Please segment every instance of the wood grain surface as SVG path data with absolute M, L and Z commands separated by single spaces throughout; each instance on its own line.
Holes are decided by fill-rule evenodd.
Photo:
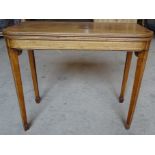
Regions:
M 4 36 L 53 36 L 57 37 L 64 36 L 68 36 L 93 37 L 97 37 L 114 38 L 118 38 L 125 37 L 129 38 L 146 37 L 151 37 L 153 32 L 137 24 L 133 23 L 103 23 L 83 22 L 75 22 L 71 23 L 65 22 L 38 22 L 34 21 L 36 22 L 24 22 L 17 25 L 6 28 L 3 32 Z

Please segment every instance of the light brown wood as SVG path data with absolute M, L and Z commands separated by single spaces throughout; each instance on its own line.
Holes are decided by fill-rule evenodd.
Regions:
M 145 41 L 150 41 L 150 37 L 134 37 L 136 38 L 128 37 L 119 37 L 121 38 L 111 37 L 110 38 L 99 36 L 90 36 L 92 37 L 86 36 L 58 36 L 60 37 L 54 36 L 48 36 L 44 35 L 46 36 L 7 36 L 8 39 L 17 40 L 30 40 L 34 41 L 36 40 L 40 41 L 38 40 L 53 41 L 91 41 L 95 42 L 93 41 L 99 42 L 97 41 L 106 42 L 133 42 L 138 41 L 136 42 Z
M 18 60 L 18 56 L 21 52 L 22 49 L 28 49 L 31 70 L 35 94 L 36 97 L 39 97 L 38 83 L 35 63 L 35 59 L 34 55 L 33 50 L 38 49 L 59 49 L 90 50 L 123 51 L 132 51 L 127 53 L 126 63 L 124 71 L 124 75 L 122 84 L 121 97 L 124 97 L 125 89 L 126 85 L 131 61 L 132 53 L 135 52 L 138 57 L 134 83 L 128 115 L 126 126 L 128 128 L 130 127 L 135 109 L 139 92 L 140 87 L 145 65 L 151 39 L 153 35 L 153 32 L 137 24 L 129 23 L 103 23 L 75 22 L 71 23 L 63 22 L 56 23 L 50 22 L 24 22 L 20 24 L 15 26 L 5 29 L 3 33 L 7 43 L 9 56 L 11 64 L 17 92 L 21 114 L 24 128 L 27 129 L 28 125 L 27 124 L 26 112 L 23 93 L 19 64 Z
M 30 66 L 32 78 L 34 89 L 35 95 L 35 99 L 36 103 L 40 103 L 41 98 L 40 98 L 38 86 L 37 74 L 36 70 L 36 66 L 34 52 L 33 50 L 28 50 L 28 53 Z
M 93 21 L 98 22 L 102 22 L 109 23 L 107 22 L 118 23 L 137 23 L 137 19 L 96 19 Z
M 18 99 L 20 111 L 23 125 L 25 131 L 26 130 L 29 128 L 27 121 L 26 111 L 24 97 L 23 91 L 22 82 L 21 76 L 19 63 L 18 56 L 19 52 L 18 54 L 18 50 L 14 49 L 12 49 L 8 48 L 8 52 L 11 65 L 13 74 L 14 80 L 15 85 Z
M 129 72 L 130 67 L 131 63 L 132 57 L 133 52 L 131 51 L 129 52 L 127 52 L 126 56 L 126 60 L 124 70 L 123 79 L 122 84 L 121 91 L 119 99 L 119 101 L 121 104 L 124 100 L 124 96 L 127 83 Z
M 95 41 L 57 41 L 39 40 L 9 40 L 9 44 L 11 48 L 28 49 L 63 49 L 70 50 L 68 49 L 75 50 L 101 50 L 103 51 L 108 50 L 113 51 L 111 50 L 120 51 L 131 51 L 129 50 L 138 51 L 145 50 L 146 48 L 146 42 L 111 42 L 107 42 L 101 41 L 103 42 Z
M 139 53 L 138 52 L 138 56 L 136 69 L 134 82 L 133 87 L 131 98 L 129 110 L 126 124 L 126 128 L 128 129 L 130 128 L 134 113 L 136 106 L 138 96 L 140 89 L 141 84 L 144 71 L 147 58 L 148 54 L 148 51 L 144 51 Z
M 149 30 L 137 24 L 133 23 L 103 23 L 83 22 L 38 22 L 34 21 L 36 22 L 24 22 L 17 25 L 6 28 L 3 32 L 4 36 L 11 37 L 9 38 L 17 36 L 19 40 L 20 35 L 22 39 L 28 36 L 37 36 L 42 39 L 43 36 L 53 37 L 56 36 L 58 41 L 60 37 L 78 36 L 83 37 L 89 37 L 93 38 L 93 37 L 114 38 L 148 38 L 152 37 L 152 31 Z

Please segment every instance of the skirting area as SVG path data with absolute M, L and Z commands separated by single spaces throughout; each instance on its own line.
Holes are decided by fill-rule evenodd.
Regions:
M 155 107 L 155 50 L 155 38 L 151 45 L 150 52 L 138 101 L 135 116 L 130 130 L 125 129 L 122 124 L 126 118 L 133 81 L 136 62 L 134 56 L 130 72 L 125 101 L 123 104 L 119 104 L 118 100 L 123 72 L 125 57 L 125 53 L 95 52 L 89 52 L 75 51 L 77 52 L 61 51 L 57 50 L 52 52 L 47 52 L 43 54 L 36 51 L 35 53 L 36 57 L 40 94 L 42 98 L 41 104 L 37 105 L 34 100 L 33 90 L 28 59 L 26 50 L 20 57 L 20 61 L 22 70 L 22 75 L 28 119 L 31 124 L 31 128 L 26 133 L 22 128 L 17 99 L 12 76 L 5 44 L 3 39 L 0 40 L 0 134 L 79 134 L 155 134 L 155 115 L 154 111 Z

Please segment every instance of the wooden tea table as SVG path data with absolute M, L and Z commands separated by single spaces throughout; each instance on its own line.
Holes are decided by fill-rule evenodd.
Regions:
M 148 53 L 150 44 L 153 34 L 153 32 L 139 25 L 130 23 L 100 23 L 78 22 L 59 22 L 55 23 L 51 22 L 23 22 L 21 24 L 7 28 L 4 30 L 3 34 L 6 40 L 7 47 L 13 75 L 15 83 L 19 104 L 22 121 L 24 129 L 27 130 L 29 127 L 27 120 L 23 89 L 20 69 L 18 57 L 22 52 L 23 48 L 24 49 L 28 50 L 28 54 L 30 63 L 36 103 L 40 103 L 40 97 L 38 87 L 34 50 L 50 49 L 85 50 L 115 51 L 117 52 L 119 51 L 126 52 L 126 59 L 123 78 L 122 86 L 119 101 L 121 104 L 124 100 L 124 96 L 132 57 L 133 52 L 137 57 L 137 63 L 134 81 L 128 115 L 125 125 L 126 128 L 130 128 L 140 88 Z

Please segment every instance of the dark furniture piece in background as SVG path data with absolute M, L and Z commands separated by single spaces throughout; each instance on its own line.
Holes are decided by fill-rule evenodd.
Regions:
M 144 26 L 155 32 L 155 19 L 145 19 L 144 22 Z
M 0 19 L 0 37 L 2 37 L 2 33 L 3 29 L 9 26 L 20 23 L 22 21 L 19 19 Z
M 92 22 L 95 20 L 91 19 L 26 19 L 26 21 L 45 21 L 58 22 Z

